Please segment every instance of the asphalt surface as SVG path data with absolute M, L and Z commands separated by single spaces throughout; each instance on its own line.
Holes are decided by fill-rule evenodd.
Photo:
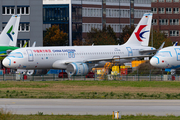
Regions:
M 180 100 L 143 100 L 115 99 L 0 99 L 0 108 L 4 108 L 4 110 L 10 111 L 14 114 L 26 114 L 24 115 L 31 114 L 36 114 L 39 112 L 43 112 L 43 114 L 62 114 L 83 115 L 89 114 L 94 115 L 112 115 L 113 110 L 114 111 L 120 111 L 121 115 L 128 115 L 132 114 L 135 115 L 139 114 L 146 115 L 150 114 L 151 115 L 161 116 L 172 115 L 180 116 Z

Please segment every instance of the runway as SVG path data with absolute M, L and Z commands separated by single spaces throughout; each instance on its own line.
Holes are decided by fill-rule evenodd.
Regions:
M 115 99 L 63 99 L 0 99 L 0 108 L 4 108 L 5 110 L 12 111 L 14 115 L 15 114 L 36 114 L 39 112 L 43 112 L 43 114 L 62 114 L 83 115 L 89 114 L 94 115 L 111 115 L 113 111 L 120 111 L 122 115 L 131 115 L 129 114 L 138 115 L 136 114 L 149 115 L 147 114 L 160 116 L 173 115 L 180 116 L 180 100 L 143 100 Z

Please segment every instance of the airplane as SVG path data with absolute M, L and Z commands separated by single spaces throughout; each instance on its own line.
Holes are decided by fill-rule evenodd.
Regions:
M 171 72 L 172 76 L 174 73 L 175 75 L 176 69 L 180 68 L 180 46 L 172 45 L 174 46 L 166 47 L 158 51 L 156 55 L 151 58 L 150 63 L 152 66 L 164 69 L 166 69 L 166 71 L 171 71 L 172 73 Z
M 103 45 L 95 46 L 97 45 L 87 46 L 68 46 L 62 47 L 64 46 L 48 47 L 34 47 L 20 48 L 13 51 L 3 60 L 3 65 L 6 67 L 16 69 L 25 69 L 29 70 L 42 69 L 66 69 L 66 72 L 70 75 L 86 75 L 91 69 L 92 68 L 97 66 L 100 64 L 116 59 L 120 59 L 120 63 L 122 63 L 134 60 L 134 58 L 141 58 L 150 56 L 152 56 L 148 54 L 156 51 L 157 50 L 153 47 L 148 47 L 150 31 L 151 27 L 152 17 L 152 13 L 145 13 L 134 31 L 127 42 L 125 44 L 121 45 Z
M 16 47 L 17 41 L 18 31 L 20 19 L 20 15 L 12 15 L 12 16 L 3 30 L 0 35 L 0 60 L 4 59 L 11 51 L 16 49 L 20 47 Z

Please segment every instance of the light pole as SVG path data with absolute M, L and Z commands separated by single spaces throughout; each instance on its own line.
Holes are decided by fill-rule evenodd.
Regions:
M 151 45 L 153 48 L 153 23 L 150 24 L 152 24 L 151 33 Z

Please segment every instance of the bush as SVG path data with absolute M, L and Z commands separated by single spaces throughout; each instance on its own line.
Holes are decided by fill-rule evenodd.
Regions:
M 8 111 L 3 108 L 0 108 L 0 120 L 10 120 L 14 118 L 14 116 L 11 111 Z

